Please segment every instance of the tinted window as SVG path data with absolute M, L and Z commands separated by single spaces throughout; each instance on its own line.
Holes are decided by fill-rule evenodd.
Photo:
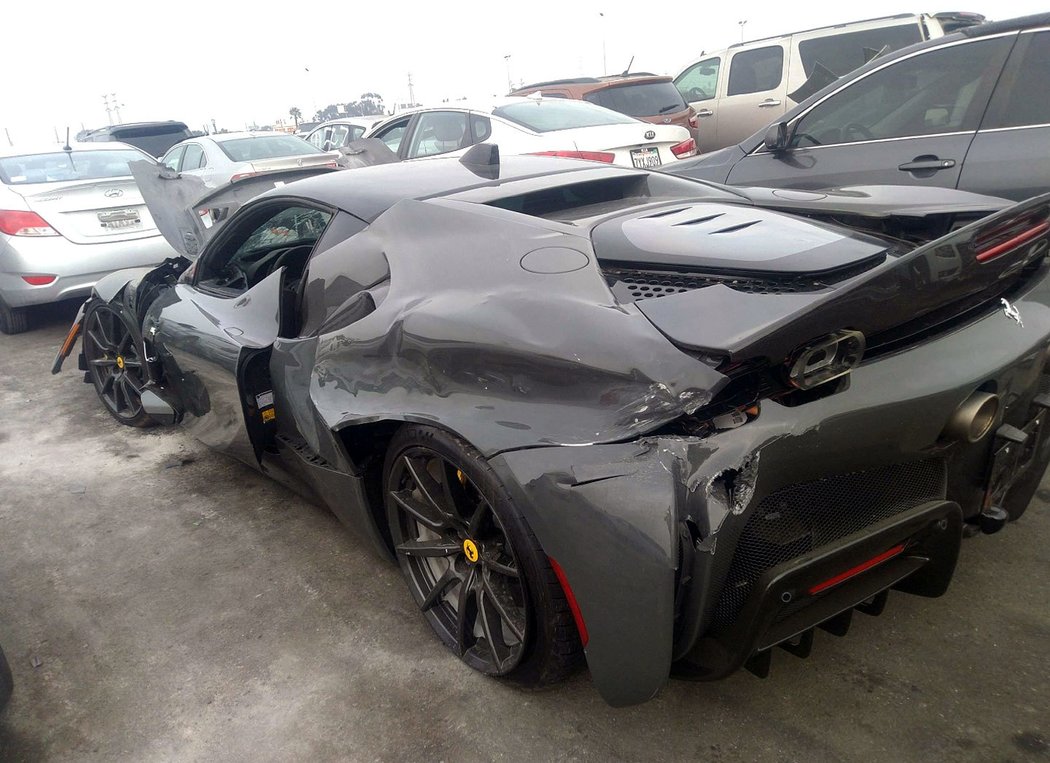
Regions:
M 174 171 L 178 170 L 181 158 L 186 149 L 186 146 L 178 146 L 165 155 L 162 162 L 165 166 Z
M 867 140 L 916 136 L 975 129 L 986 99 L 982 93 L 994 82 L 1000 71 L 1002 59 L 1011 41 L 1005 37 L 943 48 L 908 58 L 852 83 L 814 108 L 799 123 L 794 136 L 795 146 L 848 143 Z
M 423 113 L 420 117 L 414 132 L 408 158 L 414 158 L 437 155 L 457 150 L 470 145 L 470 135 L 468 130 L 466 113 L 436 111 Z
M 185 124 L 181 123 L 155 125 L 144 125 L 132 127 L 123 127 L 112 130 L 110 139 L 131 144 L 155 156 L 159 156 L 176 144 L 183 140 L 191 137 L 190 132 Z
M 544 132 L 612 124 L 631 124 L 637 121 L 622 114 L 582 101 L 570 100 L 538 101 L 523 103 L 515 103 L 497 108 L 492 113 L 537 132 Z
M 202 147 L 198 144 L 187 144 L 182 164 L 182 170 L 192 170 L 200 168 L 204 163 L 204 153 Z
M 7 157 L 0 159 L 0 180 L 9 185 L 58 182 L 131 176 L 128 162 L 146 160 L 157 161 L 136 150 L 88 150 L 69 152 L 59 151 L 51 153 L 37 154 Z
M 699 62 L 686 70 L 675 81 L 675 85 L 688 102 L 707 100 L 715 97 L 717 93 L 718 78 L 720 67 L 720 58 L 716 57 Z
M 1046 95 L 1047 83 L 1050 83 L 1050 32 L 1041 32 L 1020 38 L 1025 45 L 1018 68 L 1014 70 L 1011 77 L 1005 77 L 999 82 L 991 117 L 984 127 L 1009 127 L 1050 124 L 1050 99 Z
M 281 157 L 321 153 L 317 148 L 298 137 L 289 135 L 274 135 L 226 140 L 218 143 L 219 147 L 232 161 L 239 162 L 251 161 Z
M 687 108 L 682 96 L 671 81 L 642 83 L 609 87 L 588 93 L 584 96 L 586 100 L 630 116 L 639 117 L 651 117 L 681 111 Z
M 405 131 L 411 118 L 406 117 L 377 132 L 373 137 L 380 138 L 393 152 L 398 153 L 402 141 L 405 135 Z
M 782 46 L 771 46 L 737 53 L 731 61 L 727 94 L 731 96 L 773 90 L 779 86 L 782 80 L 784 55 Z
M 818 65 L 835 77 L 842 76 L 863 65 L 883 49 L 897 50 L 922 40 L 918 25 L 914 23 L 904 25 L 839 34 L 800 41 L 798 48 L 806 77 L 812 77 Z
M 472 114 L 470 118 L 473 136 L 473 142 L 478 143 L 483 142 L 490 138 L 492 134 L 491 119 L 477 114 Z

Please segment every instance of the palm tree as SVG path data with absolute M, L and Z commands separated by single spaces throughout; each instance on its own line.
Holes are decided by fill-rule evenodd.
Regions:
M 298 129 L 299 122 L 302 115 L 301 110 L 297 107 L 292 106 L 289 110 L 289 115 L 294 119 L 296 129 Z

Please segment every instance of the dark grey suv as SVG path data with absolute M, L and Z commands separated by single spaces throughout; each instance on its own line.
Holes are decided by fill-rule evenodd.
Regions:
M 667 169 L 673 174 L 737 185 L 817 189 L 849 185 L 900 184 L 940 186 L 1021 200 L 1050 189 L 1050 12 L 1013 20 L 979 25 L 878 58 L 813 95 L 779 120 L 740 144 L 677 163 Z

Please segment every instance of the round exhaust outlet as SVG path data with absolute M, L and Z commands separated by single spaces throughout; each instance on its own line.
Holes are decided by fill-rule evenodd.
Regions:
M 983 438 L 990 430 L 996 421 L 999 410 L 999 396 L 990 393 L 978 391 L 974 393 L 963 402 L 952 415 L 947 424 L 944 431 L 946 436 L 969 443 L 975 443 Z

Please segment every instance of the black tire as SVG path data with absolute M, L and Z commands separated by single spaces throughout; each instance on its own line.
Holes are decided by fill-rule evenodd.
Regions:
M 89 378 L 106 410 L 122 425 L 143 428 L 157 424 L 143 409 L 140 396 L 147 379 L 139 330 L 118 306 L 96 300 L 86 310 L 84 320 L 83 350 Z
M 28 310 L 24 307 L 10 307 L 0 298 L 0 333 L 11 335 L 24 332 L 29 329 Z
M 11 696 L 13 691 L 13 679 L 11 670 L 1 647 L 0 649 L 0 712 L 5 707 Z
M 405 424 L 391 440 L 384 466 L 383 488 L 389 526 L 399 564 L 414 597 L 434 631 L 453 652 L 473 668 L 524 687 L 535 688 L 565 679 L 582 661 L 582 646 L 569 605 L 549 561 L 525 520 L 487 462 L 472 446 L 450 433 L 427 426 Z

